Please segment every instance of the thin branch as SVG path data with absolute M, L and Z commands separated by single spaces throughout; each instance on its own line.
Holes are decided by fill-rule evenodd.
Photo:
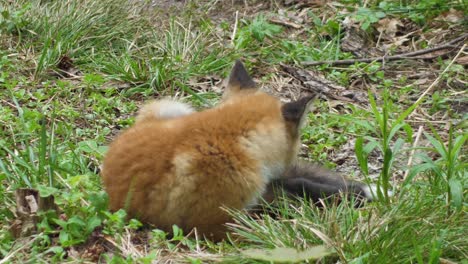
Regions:
M 440 81 L 444 75 L 447 71 L 458 58 L 464 50 L 466 48 L 467 44 L 464 44 L 461 49 L 460 49 L 456 55 L 447 66 L 444 70 L 437 78 L 420 96 L 416 101 L 414 104 L 419 105 L 424 98 L 426 94 L 430 92 Z M 415 109 L 413 109 L 413 112 L 407 116 L 409 117 L 413 114 Z
M 419 50 L 417 51 L 404 53 L 390 56 L 386 56 L 369 58 L 348 59 L 344 60 L 326 61 L 312 61 L 307 61 L 300 63 L 305 66 L 312 66 L 325 64 L 336 65 L 349 65 L 353 64 L 357 62 L 365 62 L 367 63 L 377 61 L 386 61 L 406 59 L 431 59 L 435 57 L 416 57 L 419 55 L 427 54 L 436 51 L 447 49 L 451 49 L 451 50 L 443 54 L 435 56 L 436 57 L 452 52 L 454 48 L 453 46 L 458 43 L 463 41 L 468 38 L 468 33 L 461 36 L 450 41 L 442 45 L 436 47 Z M 458 47 L 461 43 L 455 46 Z
M 408 176 L 409 172 L 413 162 L 413 158 L 415 154 L 416 148 L 418 144 L 423 131 L 423 125 L 419 126 L 416 137 L 411 150 L 407 165 L 407 168 L 403 177 L 403 181 L 405 181 Z
M 235 21 L 234 28 L 232 33 L 231 40 L 232 45 L 234 45 L 235 38 L 237 30 L 238 24 L 238 16 L 239 12 L 237 11 L 236 10 L 235 17 Z

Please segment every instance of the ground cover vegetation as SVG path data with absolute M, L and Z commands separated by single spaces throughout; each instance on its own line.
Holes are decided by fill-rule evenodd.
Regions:
M 206 262 L 265 263 L 284 260 L 316 263 L 468 263 L 467 170 L 468 107 L 467 84 L 467 4 L 463 1 L 424 0 L 420 1 L 361 1 L 353 0 L 319 1 L 276 0 L 262 1 L 166 1 L 90 0 L 68 1 L 44 0 L 0 2 L 0 201 L 0 263 L 100 262 L 117 263 L 202 263 Z M 322 164 L 351 178 L 379 185 L 383 191 L 378 193 L 377 201 L 358 209 L 345 202 L 338 205 L 324 204 L 324 209 L 316 208 L 306 200 L 294 201 L 284 200 L 276 210 L 278 216 L 259 219 L 244 212 L 233 212 L 236 222 L 231 225 L 235 238 L 218 244 L 185 235 L 175 225 L 171 234 L 142 226 L 137 219 L 126 219 L 125 211 L 109 212 L 99 174 L 99 166 L 110 140 L 133 122 L 138 107 L 146 100 L 171 95 L 202 109 L 215 105 L 220 98 L 223 81 L 236 58 L 242 58 L 259 84 L 265 89 L 287 101 L 310 91 L 320 92 L 322 96 L 303 131 L 302 158 Z

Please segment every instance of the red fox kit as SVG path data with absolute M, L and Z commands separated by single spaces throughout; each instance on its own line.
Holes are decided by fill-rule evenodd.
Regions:
M 265 191 L 270 181 L 279 178 L 295 161 L 299 147 L 299 129 L 312 97 L 306 97 L 294 102 L 283 104 L 276 98 L 258 90 L 242 64 L 238 60 L 232 70 L 228 82 L 227 91 L 223 103 L 212 109 L 196 112 L 180 103 L 169 103 L 162 108 L 160 103 L 143 107 L 134 126 L 125 131 L 112 142 L 104 160 L 102 176 L 105 188 L 108 193 L 111 210 L 125 209 L 129 215 L 168 231 L 174 223 L 187 232 L 194 228 L 203 235 L 216 239 L 224 238 L 225 232 L 224 224 L 230 221 L 230 217 L 222 208 L 242 209 L 254 206 Z
M 366 201 L 372 201 L 376 196 L 375 185 L 370 185 L 347 179 L 334 172 L 330 171 L 312 163 L 300 162 L 288 167 L 280 177 L 269 182 L 262 197 L 266 202 L 271 203 L 275 202 L 283 193 L 290 198 L 307 198 L 319 206 L 321 205 L 320 200 L 325 200 L 339 198 L 343 197 L 354 201 L 356 206 L 361 206 Z M 190 105 L 172 100 L 164 99 L 154 101 L 142 107 L 137 117 L 137 122 L 150 119 L 167 119 L 174 118 L 190 114 L 195 111 Z M 231 89 L 227 89 L 223 95 L 223 102 L 236 95 L 236 88 L 231 87 Z M 262 210 L 259 206 L 255 210 Z M 253 87 L 256 84 L 248 84 Z

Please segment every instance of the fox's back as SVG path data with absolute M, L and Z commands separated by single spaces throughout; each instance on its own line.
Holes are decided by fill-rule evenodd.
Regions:
M 281 149 L 287 139 L 281 120 L 280 103 L 267 94 L 259 94 L 243 99 L 235 100 L 217 108 L 169 120 L 151 120 L 139 123 L 122 134 L 111 146 L 105 160 L 103 175 L 111 201 L 111 209 L 130 207 L 139 208 L 136 216 L 150 219 L 163 225 L 170 222 L 184 222 L 194 214 L 204 223 L 210 221 L 201 217 L 221 205 L 232 208 L 241 209 L 254 202 L 254 198 L 264 190 L 267 183 L 263 174 L 265 165 L 258 152 L 269 151 L 260 145 L 265 135 L 278 134 L 275 138 L 282 143 L 264 142 L 269 146 L 279 147 L 277 153 L 284 156 L 285 149 Z M 210 215 L 211 219 L 216 216 Z
M 144 121 L 137 124 L 121 134 L 111 145 L 104 162 L 114 165 L 105 169 L 104 178 L 111 177 L 115 180 L 126 171 L 130 171 L 145 167 L 158 172 L 160 167 L 166 172 L 168 167 L 164 168 L 157 164 L 167 164 L 179 154 L 204 154 L 208 156 L 216 152 L 223 153 L 228 157 L 232 154 L 247 151 L 241 149 L 241 141 L 249 141 L 256 136 L 275 131 L 282 131 L 281 126 L 285 126 L 280 119 L 279 104 L 274 98 L 265 94 L 258 94 L 248 98 L 244 98 L 216 108 L 173 119 L 163 120 L 156 119 Z M 284 132 L 278 136 L 278 140 L 287 138 Z M 153 178 L 162 177 L 155 174 Z

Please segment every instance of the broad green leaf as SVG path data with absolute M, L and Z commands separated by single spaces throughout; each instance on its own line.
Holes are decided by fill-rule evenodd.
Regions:
M 377 108 L 377 105 L 371 90 L 368 90 L 368 96 L 372 111 L 377 122 L 380 128 L 380 131 L 383 132 L 384 125 L 384 121 L 380 112 Z
M 58 193 L 59 191 L 59 189 L 52 187 L 40 185 L 36 187 L 39 192 L 40 197 L 47 197 L 52 195 L 52 196 Z
M 413 111 L 422 101 L 422 100 L 412 105 L 408 108 L 399 116 L 395 122 L 396 124 L 400 123 L 410 115 Z
M 451 201 L 454 206 L 458 209 L 461 209 L 463 202 L 463 187 L 461 182 L 457 179 L 451 179 L 449 180 L 450 192 L 452 201 Z
M 361 264 L 366 263 L 368 262 L 363 260 L 367 260 L 369 258 L 370 252 L 368 252 L 354 259 L 349 262 L 351 264 Z
M 53 246 L 51 247 L 44 252 L 49 253 L 51 252 L 55 254 L 59 254 L 64 252 L 64 249 L 62 247 L 58 246 Z
M 88 233 L 90 233 L 97 227 L 101 225 L 101 219 L 96 215 L 87 220 L 87 224 L 86 228 Z
M 1 158 L 0 161 L 0 171 L 2 171 L 8 178 L 13 179 L 13 176 L 7 168 L 3 162 Z M 2 181 L 3 179 L 0 178 Z
M 390 161 L 389 162 L 389 167 L 391 168 L 393 166 L 393 162 L 395 157 L 400 151 L 404 143 L 404 140 L 402 138 L 398 138 L 395 143 L 392 150 L 392 156 Z
M 78 216 L 74 216 L 72 217 L 68 220 L 69 225 L 70 224 L 76 224 L 80 226 L 86 226 L 86 223 L 81 219 L 82 218 Z
M 398 124 L 392 127 L 392 128 L 388 136 L 388 139 L 391 140 L 394 136 L 405 124 L 406 123 L 402 123 Z
M 96 142 L 91 140 L 86 140 L 88 141 L 84 141 L 78 142 L 78 145 L 79 149 L 85 152 L 94 152 L 95 149 L 97 149 L 97 144 Z
M 374 150 L 379 144 L 379 142 L 372 138 L 373 139 L 370 139 L 368 143 L 364 146 L 364 153 L 367 154 L 368 154 Z
M 413 134 L 413 130 L 411 126 L 409 124 L 405 123 L 404 124 L 403 129 L 404 129 L 407 135 L 407 141 L 410 142 L 412 141 Z
M 386 169 L 390 169 L 390 165 L 393 158 L 393 154 L 394 155 L 391 149 L 389 148 L 387 148 L 385 153 L 384 154 L 384 159 L 383 163 L 384 162 L 383 166 L 384 170 Z
M 392 150 L 393 150 L 393 153 L 397 154 L 401 149 L 404 143 L 404 140 L 402 138 L 398 138 L 395 143 Z
M 454 143 L 453 145 L 453 149 L 452 149 L 454 157 L 458 157 L 458 154 L 465 142 L 468 138 L 468 133 L 463 134 L 465 135 L 460 135 L 456 138 Z
M 67 231 L 65 230 L 61 230 L 63 231 L 60 231 L 59 235 L 59 239 L 60 243 L 64 246 L 68 246 L 70 244 L 69 239 L 70 241 L 70 237 Z
M 445 160 L 447 160 L 447 151 L 444 145 L 438 140 L 430 135 L 426 133 L 424 133 L 427 139 L 429 140 L 431 144 L 442 157 Z
M 382 18 L 386 17 L 386 13 L 381 11 L 377 11 L 375 14 L 377 18 Z
M 173 233 L 173 237 L 175 240 L 180 239 L 184 238 L 183 237 L 183 230 L 176 225 L 173 225 L 172 227 Z
M 356 125 L 358 125 L 366 129 L 375 133 L 376 132 L 374 124 L 366 120 L 361 120 L 354 117 L 344 116 L 337 115 L 338 118 L 345 121 L 351 122 Z
M 54 224 L 55 223 L 64 229 L 65 229 L 68 223 L 66 221 L 59 219 L 53 219 Z
M 436 165 L 433 163 L 423 163 L 414 166 L 411 168 L 404 182 L 403 181 L 403 186 L 405 186 L 410 183 L 411 183 L 414 177 L 420 173 L 424 172 L 428 170 L 433 169 Z
M 290 262 L 294 263 L 303 262 L 314 259 L 318 259 L 333 253 L 333 251 L 328 248 L 321 245 L 312 247 L 303 251 L 299 251 L 293 248 L 286 248 L 264 249 L 249 249 L 241 251 L 241 254 L 249 258 L 254 259 L 272 262 Z
M 364 174 L 364 175 L 368 175 L 368 171 L 367 156 L 364 150 L 363 143 L 364 139 L 362 137 L 358 137 L 356 140 L 355 145 L 355 154 L 361 169 Z

